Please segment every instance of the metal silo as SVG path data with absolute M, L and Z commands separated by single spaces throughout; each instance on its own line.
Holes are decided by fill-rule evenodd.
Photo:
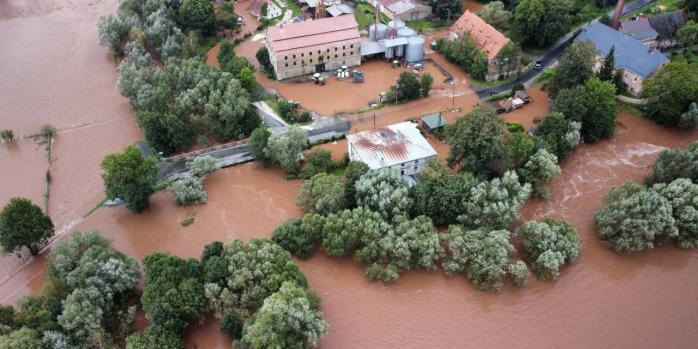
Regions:
M 398 57 L 403 57 L 405 48 L 406 45 L 400 45 L 395 47 L 395 56 Z
M 408 41 L 406 53 L 406 58 L 409 63 L 415 63 L 423 61 L 424 55 L 424 45 L 425 41 L 423 37 L 415 36 L 407 39 Z
M 406 24 L 402 21 L 398 19 L 397 21 L 390 21 L 388 25 L 390 28 L 398 30 L 406 27 Z
M 377 41 L 382 40 L 386 38 L 388 33 L 388 28 L 389 27 L 384 24 L 380 23 L 376 24 L 372 24 L 369 28 L 369 36 L 370 40 L 375 41 Z
M 408 27 L 404 27 L 402 28 L 397 30 L 397 36 L 399 37 L 403 37 L 407 38 L 412 37 L 417 35 L 417 32 L 412 29 Z
M 385 58 L 388 59 L 392 59 L 394 56 L 394 47 L 388 47 L 390 48 L 386 48 L 385 54 Z

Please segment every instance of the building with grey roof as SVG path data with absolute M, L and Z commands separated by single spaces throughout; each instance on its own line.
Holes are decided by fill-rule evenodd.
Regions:
M 669 59 L 665 55 L 653 48 L 645 45 L 641 42 L 629 36 L 615 30 L 601 23 L 596 22 L 585 27 L 576 39 L 577 42 L 588 41 L 593 43 L 597 51 L 597 63 L 595 69 L 599 69 L 606 55 L 614 48 L 615 67 L 616 71 L 622 71 L 623 81 L 626 86 L 628 92 L 636 96 L 640 94 L 644 80 L 650 76 L 665 64 L 669 63 Z
M 620 31 L 627 35 L 640 41 L 644 44 L 655 47 L 656 43 L 656 40 L 658 36 L 658 32 L 653 29 L 647 17 L 637 17 L 634 19 L 628 20 L 621 22 L 620 27 Z
M 678 41 L 675 36 L 677 31 L 687 22 L 686 15 L 683 10 L 679 10 L 660 15 L 649 17 L 648 19 L 652 27 L 658 34 L 656 41 L 656 47 L 662 49 L 670 48 L 677 45 Z

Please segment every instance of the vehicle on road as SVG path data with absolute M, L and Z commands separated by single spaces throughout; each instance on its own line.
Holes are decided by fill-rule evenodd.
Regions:
M 534 69 L 537 71 L 539 71 L 543 69 L 542 64 L 542 62 L 540 61 L 536 61 L 535 66 L 534 64 Z

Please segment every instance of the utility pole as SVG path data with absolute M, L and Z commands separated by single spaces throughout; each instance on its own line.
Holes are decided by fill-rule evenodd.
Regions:
M 373 118 L 373 125 L 375 128 L 376 124 L 376 113 L 374 109 Z
M 399 83 L 396 83 L 395 87 L 396 87 L 395 99 L 395 103 L 396 105 L 398 104 L 399 88 Z
M 455 110 L 455 80 L 452 79 L 451 81 L 452 89 L 452 110 Z

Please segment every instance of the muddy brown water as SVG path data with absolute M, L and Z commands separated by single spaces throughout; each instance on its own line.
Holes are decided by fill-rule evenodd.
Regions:
M 698 283 L 698 253 L 669 247 L 633 255 L 619 255 L 601 247 L 594 233 L 593 218 L 609 188 L 626 180 L 640 180 L 661 149 L 683 147 L 698 139 L 698 133 L 669 131 L 637 116 L 621 115 L 622 126 L 613 140 L 580 147 L 563 165 L 562 173 L 550 183 L 551 197 L 548 202 L 532 201 L 525 206 L 521 221 L 553 216 L 569 220 L 578 228 L 582 241 L 581 257 L 555 282 L 532 281 L 524 290 L 508 286 L 497 296 L 476 291 L 462 277 L 446 277 L 442 273 L 408 272 L 396 283 L 387 287 L 365 279 L 360 265 L 348 258 L 332 259 L 320 253 L 299 263 L 311 286 L 322 296 L 324 313 L 331 326 L 329 335 L 320 342 L 323 348 L 525 347 L 548 348 L 654 347 L 683 348 L 694 347 L 698 308 L 695 287 Z M 198 257 L 203 246 L 212 241 L 269 237 L 274 227 L 288 218 L 302 215 L 292 202 L 302 182 L 284 180 L 281 171 L 247 164 L 215 173 L 206 180 L 209 204 L 185 208 L 175 206 L 169 192 L 158 193 L 151 199 L 152 209 L 141 215 L 133 215 L 123 208 L 102 208 L 85 220 L 81 216 L 103 196 L 99 167 L 102 157 L 142 138 L 126 100 L 115 91 L 116 67 L 108 52 L 97 44 L 95 29 L 97 15 L 114 12 L 116 1 L 42 1 L 14 0 L 0 3 L 0 126 L 12 128 L 19 136 L 32 133 L 44 122 L 57 126 L 50 211 L 59 232 L 97 228 L 114 240 L 115 247 L 138 259 L 153 251 L 167 251 L 185 257 Z M 46 165 L 44 151 L 29 140 L 10 146 L 0 146 L 0 203 L 13 196 L 26 196 L 40 204 Z M 22 295 L 39 292 L 44 276 L 44 256 L 36 258 L 7 256 L 2 259 L 0 293 L 3 304 L 12 304 Z M 377 122 L 386 124 L 452 106 L 449 92 L 441 96 L 381 110 Z M 231 343 L 219 333 L 215 320 L 189 329 L 187 348 L 229 348 Z M 546 110 L 532 104 L 509 116 L 524 124 Z M 462 111 L 446 115 L 451 120 L 479 103 L 473 94 L 462 94 L 454 102 Z M 370 120 L 356 116 L 355 130 L 372 127 Z M 189 214 L 195 214 L 195 224 L 183 228 L 179 222 Z

